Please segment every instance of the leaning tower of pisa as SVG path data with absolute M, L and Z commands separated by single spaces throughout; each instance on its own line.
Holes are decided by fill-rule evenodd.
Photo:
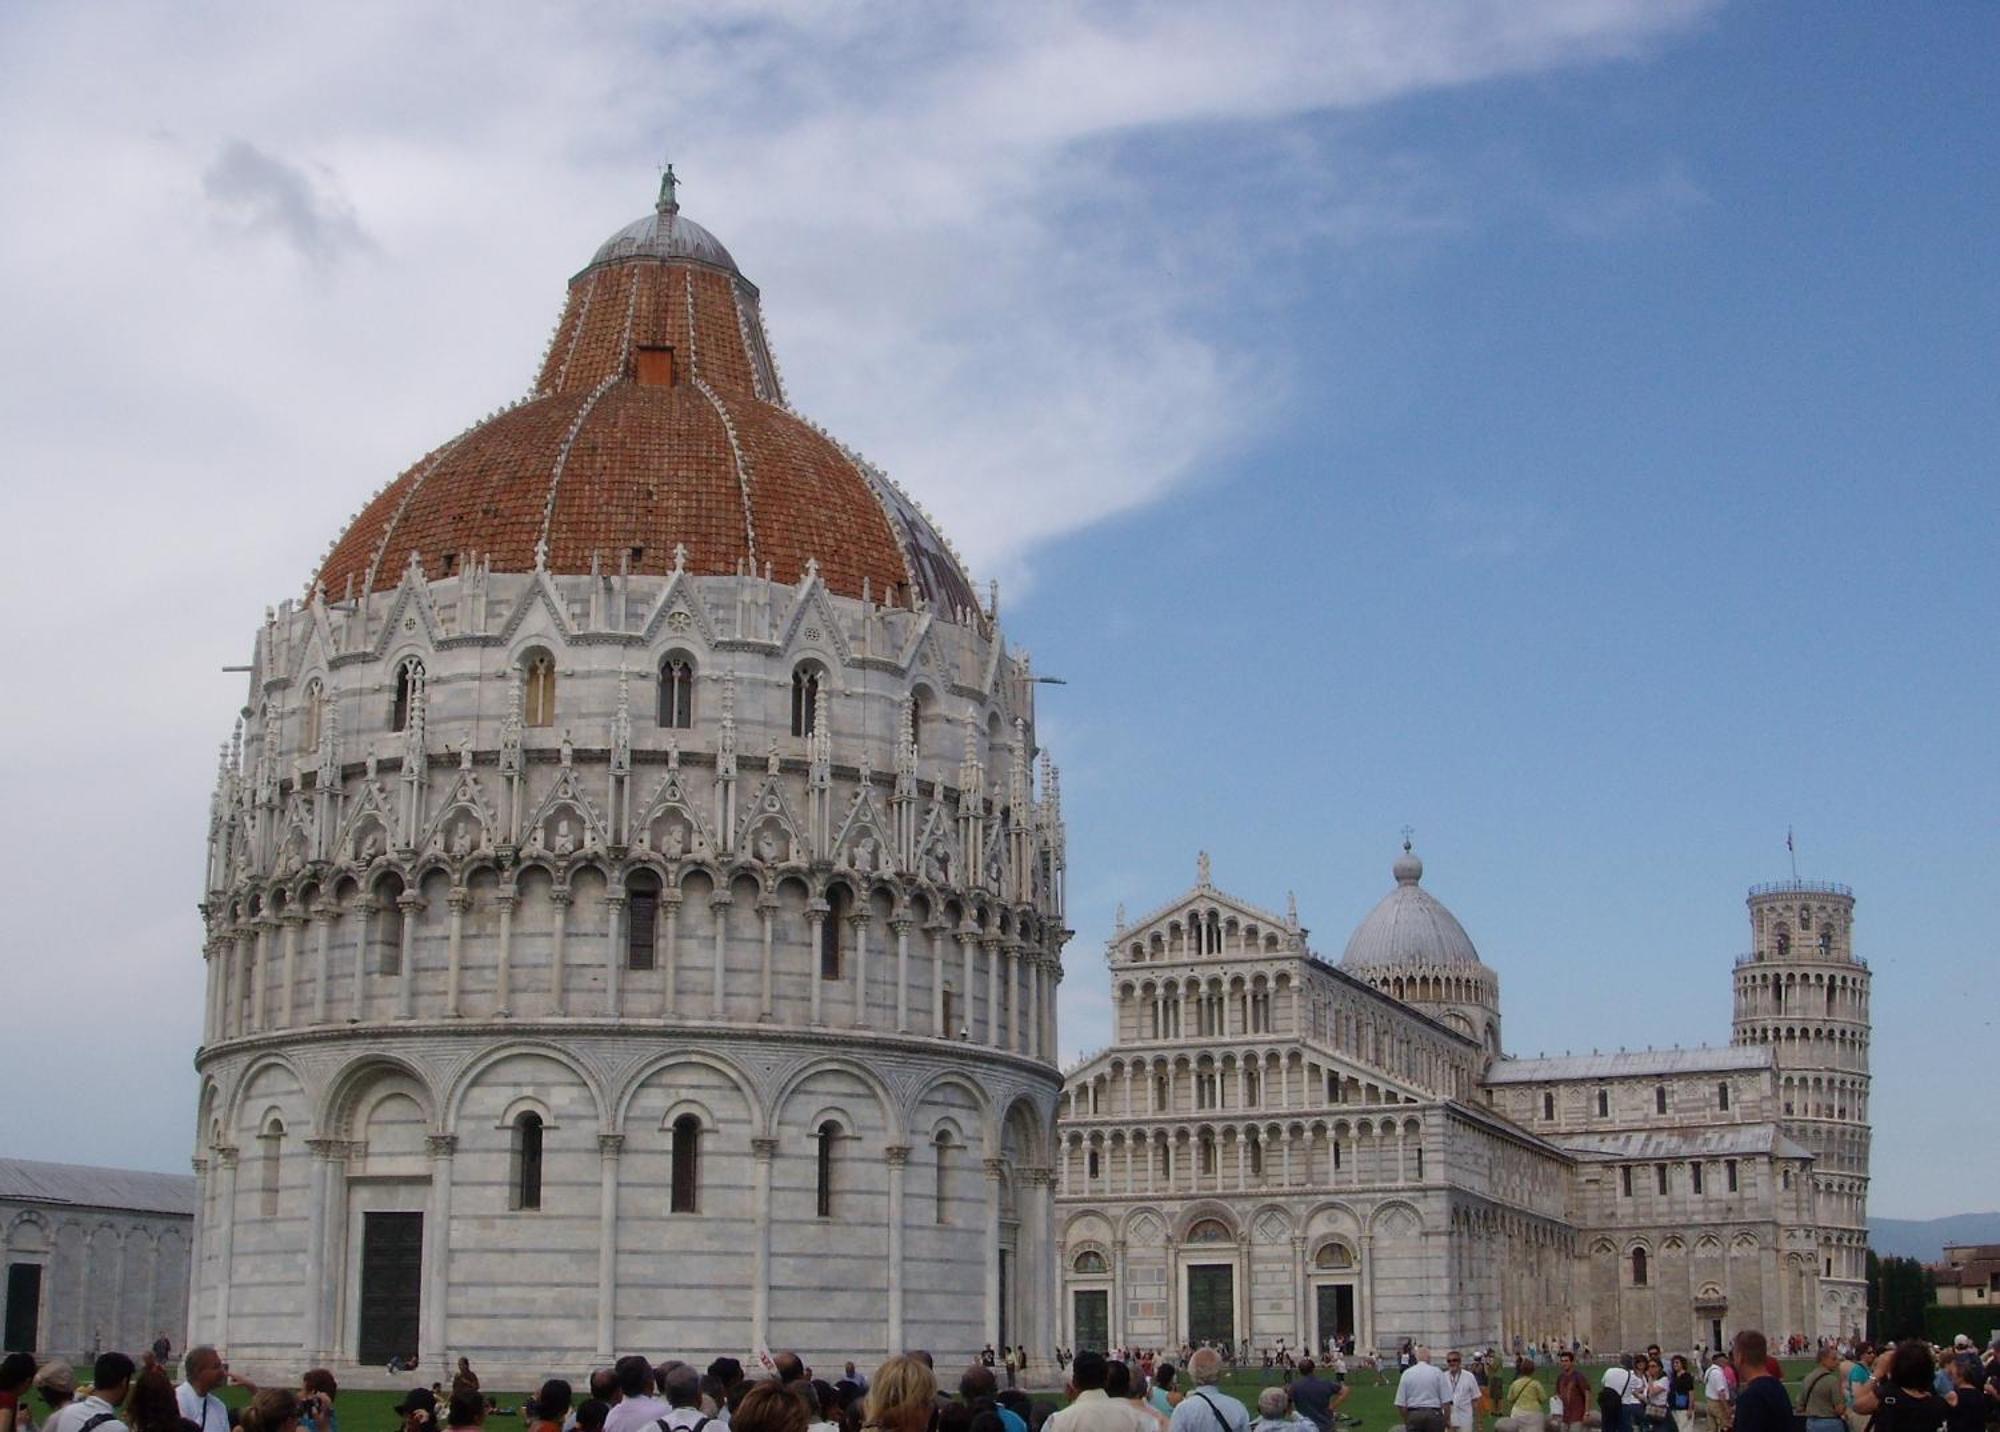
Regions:
M 1747 897 L 1752 930 L 1752 952 L 1737 958 L 1734 976 L 1733 1043 L 1767 1045 L 1774 1053 L 1784 1131 L 1813 1154 L 1820 1266 L 1819 1327 L 1814 1331 L 1824 1336 L 1855 1335 L 1866 1317 L 1866 1208 L 1870 1149 L 1868 1048 L 1870 1039 L 1869 968 L 1852 951 L 1854 894 L 1847 885 L 1797 880 L 1753 887 Z

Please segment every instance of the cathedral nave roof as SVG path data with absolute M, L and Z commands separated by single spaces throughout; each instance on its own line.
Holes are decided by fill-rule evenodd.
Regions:
M 1500 1059 L 1486 1075 L 1485 1083 L 1496 1085 L 1540 1083 L 1766 1069 L 1773 1065 L 1771 1052 L 1763 1046 L 1715 1046 L 1679 1047 L 1656 1050 Z

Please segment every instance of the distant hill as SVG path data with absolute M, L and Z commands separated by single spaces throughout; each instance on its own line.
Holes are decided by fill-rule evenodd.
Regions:
M 1945 1244 L 2000 1243 L 2000 1211 L 1960 1214 L 1925 1220 L 1911 1220 L 1871 1217 L 1869 1223 L 1871 1248 L 1880 1256 L 1914 1257 L 1927 1262 L 1940 1260 Z

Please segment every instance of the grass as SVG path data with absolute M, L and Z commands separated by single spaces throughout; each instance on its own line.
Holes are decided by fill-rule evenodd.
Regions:
M 340 1432 L 397 1432 L 401 1421 L 393 1409 L 403 1396 L 402 1391 L 354 1390 L 343 1390 L 336 1401 Z M 1361 1418 L 1363 1432 L 1386 1432 L 1398 1422 L 1391 1400 L 1396 1378 L 1393 1369 L 1377 1384 L 1364 1373 L 1353 1379 L 1353 1391 L 1342 1408 L 1343 1415 Z M 1257 1397 L 1263 1388 L 1283 1381 L 1280 1371 L 1257 1369 L 1230 1375 L 1223 1380 L 1222 1389 L 1245 1403 L 1254 1418 Z M 514 1415 L 492 1418 L 487 1425 L 492 1432 L 518 1432 L 526 1425 L 517 1413 L 525 1393 L 495 1390 L 493 1394 L 501 1406 L 514 1409 Z M 1812 1365 L 1810 1359 L 1791 1359 L 1784 1362 L 1787 1385 L 1796 1399 L 1799 1382 Z M 239 1406 L 249 1400 L 241 1388 L 229 1388 L 222 1396 L 230 1405 Z M 1549 1366 L 1540 1372 L 1546 1387 L 1553 1391 L 1555 1368 Z M 1584 1367 L 1595 1385 L 1605 1364 L 1594 1364 Z M 571 1382 L 580 1387 L 586 1370 L 580 1370 Z M 1491 1432 L 1491 1419 L 1487 1420 L 1484 1432 Z M 1038 1396 L 1037 1400 L 1061 1400 Z

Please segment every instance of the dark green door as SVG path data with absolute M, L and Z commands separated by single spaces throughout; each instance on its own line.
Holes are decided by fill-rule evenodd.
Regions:
M 357 1360 L 366 1365 L 384 1365 L 393 1355 L 412 1360 L 418 1352 L 421 1284 L 421 1264 L 424 1214 L 413 1212 L 367 1212 L 363 1217 Z
M 31 1352 L 39 1350 L 39 1309 L 43 1268 L 38 1264 L 17 1263 L 9 1266 L 6 1289 L 6 1302 L 4 1316 L 4 1350 L 11 1352 Z
M 1108 1312 L 1108 1291 L 1100 1290 L 1076 1290 L 1073 1298 L 1075 1349 L 1105 1352 L 1109 1345 Z
M 1343 1338 L 1355 1332 L 1354 1307 L 1355 1296 L 1353 1284 L 1328 1284 L 1317 1287 L 1317 1351 L 1324 1351 L 1330 1340 Z
M 1234 1349 L 1233 1306 L 1233 1265 L 1194 1265 L 1189 1267 L 1187 1336 L 1190 1343 L 1197 1346 L 1213 1342 L 1219 1348 Z

